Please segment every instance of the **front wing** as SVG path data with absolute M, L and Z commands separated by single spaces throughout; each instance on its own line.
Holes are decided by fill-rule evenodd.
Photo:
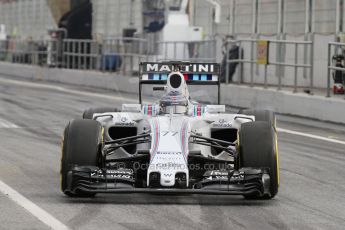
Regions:
M 76 166 L 68 173 L 67 180 L 68 190 L 72 192 L 80 191 L 92 193 L 138 193 L 183 194 L 202 194 L 247 195 L 252 194 L 269 195 L 270 178 L 265 169 L 246 168 L 242 168 L 239 170 L 230 170 L 222 175 L 214 175 L 194 183 L 192 187 L 184 188 L 170 187 L 150 187 L 146 188 L 142 187 L 136 187 L 137 181 L 134 177 L 124 175 L 120 176 L 114 176 L 111 172 L 115 170 L 103 169 L 92 166 L 89 167 L 85 166 L 80 167 Z

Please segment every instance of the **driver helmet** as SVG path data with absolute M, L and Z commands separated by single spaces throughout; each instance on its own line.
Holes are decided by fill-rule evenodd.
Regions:
M 170 91 L 167 95 L 163 96 L 160 101 L 160 109 L 161 113 L 168 114 L 172 113 L 171 112 L 175 114 L 183 114 L 187 113 L 188 109 L 188 99 L 178 91 Z

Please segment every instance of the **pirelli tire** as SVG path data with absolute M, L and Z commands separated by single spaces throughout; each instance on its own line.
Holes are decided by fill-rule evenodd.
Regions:
M 239 168 L 245 167 L 262 168 L 267 169 L 270 177 L 269 195 L 262 196 L 258 193 L 244 195 L 246 199 L 270 199 L 274 197 L 278 192 L 279 184 L 279 159 L 278 154 L 277 135 L 275 130 L 273 126 L 265 121 L 256 121 L 242 124 L 239 133 L 238 142 L 239 150 L 238 159 L 237 159 Z
M 68 180 L 68 174 L 72 167 L 77 165 L 82 166 L 101 166 L 102 162 L 101 157 L 101 150 L 103 142 L 103 129 L 100 123 L 94 120 L 77 119 L 70 122 L 65 128 L 62 143 L 61 171 L 60 169 L 61 177 L 61 188 L 62 192 L 68 196 L 81 197 L 87 197 L 94 196 L 96 193 L 88 193 L 80 191 L 69 191 Z
M 90 108 L 84 111 L 83 114 L 83 119 L 93 119 L 93 115 L 96 113 L 101 113 L 114 112 L 118 112 L 120 111 L 116 108 L 110 107 L 98 107 L 94 108 Z

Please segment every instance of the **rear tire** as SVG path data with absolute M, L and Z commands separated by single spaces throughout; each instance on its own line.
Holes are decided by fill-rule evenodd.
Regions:
M 259 198 L 269 199 L 273 198 L 278 192 L 279 184 L 279 161 L 278 156 L 277 137 L 276 133 L 274 129 L 268 122 L 260 121 L 250 122 L 242 124 L 239 133 L 239 151 L 238 160 L 239 168 L 245 167 L 262 168 L 267 168 L 270 179 L 270 185 L 269 189 L 270 195 L 261 197 L 259 194 L 251 194 L 245 195 L 245 198 L 250 199 L 261 199 Z
M 110 107 L 99 107 L 95 108 L 90 108 L 84 111 L 83 115 L 83 119 L 93 119 L 93 115 L 96 113 L 101 113 L 114 112 L 118 112 L 120 111 L 116 108 Z
M 72 167 L 76 165 L 84 166 L 100 166 L 101 159 L 101 155 L 100 150 L 102 146 L 103 138 L 103 133 L 101 124 L 99 122 L 92 120 L 86 120 L 78 119 L 70 122 L 66 127 L 64 131 L 64 135 L 62 141 L 62 147 L 61 170 L 61 188 L 62 192 L 68 196 L 87 197 L 94 196 L 96 193 L 89 193 L 78 191 L 73 192 L 68 190 L 68 181 L 67 176 Z

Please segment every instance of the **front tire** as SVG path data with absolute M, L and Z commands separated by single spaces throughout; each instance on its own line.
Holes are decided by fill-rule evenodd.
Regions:
M 268 122 L 260 121 L 250 122 L 242 124 L 239 133 L 239 151 L 238 160 L 239 168 L 245 167 L 262 168 L 267 168 L 270 179 L 270 184 L 269 189 L 270 195 L 261 196 L 258 193 L 245 195 L 245 198 L 250 199 L 260 199 L 258 198 L 270 199 L 274 197 L 278 192 L 279 184 L 279 161 L 278 156 L 277 137 L 276 133 L 274 129 Z
M 64 131 L 64 135 L 62 141 L 62 147 L 61 170 L 60 169 L 61 177 L 61 188 L 62 192 L 68 196 L 86 197 L 95 195 L 95 193 L 88 193 L 80 191 L 70 191 L 68 184 L 68 174 L 72 167 L 76 165 L 84 166 L 100 166 L 101 162 L 101 150 L 103 139 L 103 132 L 101 124 L 99 122 L 92 120 L 86 120 L 78 119 L 70 122 L 66 127 Z

